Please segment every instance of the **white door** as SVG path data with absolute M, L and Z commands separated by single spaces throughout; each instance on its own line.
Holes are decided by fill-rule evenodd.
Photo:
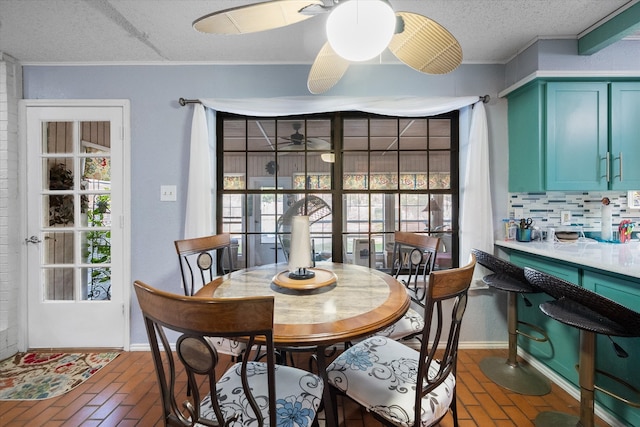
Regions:
M 26 101 L 24 111 L 26 135 L 27 229 L 27 330 L 27 347 L 32 348 L 99 347 L 126 348 L 128 339 L 129 263 L 127 202 L 129 193 L 125 186 L 126 162 L 125 155 L 129 110 L 127 101 Z

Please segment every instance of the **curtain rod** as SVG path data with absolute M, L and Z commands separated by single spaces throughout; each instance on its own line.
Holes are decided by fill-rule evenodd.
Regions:
M 188 104 L 200 104 L 201 102 L 197 99 L 186 99 L 181 97 L 178 101 L 181 106 L 185 106 Z M 486 95 L 479 96 L 479 100 L 486 104 L 491 100 L 490 95 L 486 94 Z
M 188 104 L 198 104 L 201 102 L 197 99 L 186 99 L 181 97 L 178 101 L 181 106 L 184 106 Z

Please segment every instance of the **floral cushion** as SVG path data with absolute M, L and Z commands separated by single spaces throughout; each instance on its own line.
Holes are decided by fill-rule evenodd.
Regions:
M 241 342 L 233 339 L 218 337 L 204 337 L 214 349 L 215 348 L 217 352 L 237 357 L 242 356 L 245 351 L 247 347 L 246 343 Z
M 327 367 L 327 378 L 329 383 L 363 406 L 369 411 L 376 413 L 395 425 L 405 427 L 413 426 L 415 417 L 414 406 L 417 369 L 420 353 L 392 339 L 376 335 L 358 343 L 341 354 Z M 438 422 L 446 413 L 454 398 L 455 378 L 451 373 L 443 383 L 422 399 L 421 427 L 428 427 Z M 438 362 L 433 362 L 428 371 L 430 376 L 434 375 L 439 368 Z
M 401 339 L 422 331 L 424 327 L 425 323 L 422 315 L 412 308 L 410 308 L 400 320 L 388 327 L 376 333 L 376 335 L 387 337 L 396 340 Z
M 315 418 L 322 397 L 323 387 L 323 380 L 316 375 L 293 367 L 276 365 L 275 370 L 277 423 L 277 427 L 299 427 L 310 426 Z M 240 373 L 241 363 L 235 363 L 219 380 L 216 387 L 218 398 L 224 418 L 227 420 L 235 414 L 239 414 L 238 419 L 230 424 L 231 427 L 247 427 L 259 425 L 242 389 Z M 265 426 L 269 426 L 267 388 L 267 364 L 260 362 L 249 362 L 247 374 L 249 383 L 265 420 Z M 204 418 L 215 420 L 216 418 L 211 405 L 210 394 L 201 403 L 202 414 Z

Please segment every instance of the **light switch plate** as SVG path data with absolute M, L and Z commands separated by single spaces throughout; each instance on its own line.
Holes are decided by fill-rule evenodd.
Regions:
M 571 225 L 572 219 L 571 211 L 562 211 L 561 214 L 561 225 Z
M 174 185 L 162 185 L 160 188 L 160 201 L 176 201 L 177 199 L 177 187 Z

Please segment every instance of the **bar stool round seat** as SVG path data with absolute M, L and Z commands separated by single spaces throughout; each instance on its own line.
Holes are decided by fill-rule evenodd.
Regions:
M 535 424 L 538 427 L 554 426 L 563 427 L 575 426 L 594 427 L 594 407 L 595 389 L 635 407 L 640 407 L 640 403 L 627 400 L 595 384 L 595 358 L 596 334 L 623 337 L 640 337 L 640 314 L 618 303 L 589 290 L 545 273 L 526 267 L 525 276 L 528 281 L 541 289 L 556 300 L 540 304 L 540 310 L 549 317 L 566 325 L 580 329 L 580 349 L 578 370 L 580 391 L 580 417 L 554 411 L 542 412 L 536 417 Z M 614 343 L 618 357 L 626 357 L 625 351 Z M 605 373 L 604 374 L 626 386 L 624 381 Z
M 525 395 L 539 396 L 547 394 L 551 391 L 550 381 L 541 374 L 529 366 L 520 364 L 517 359 L 517 336 L 520 335 L 539 342 L 546 342 L 548 338 L 545 331 L 538 327 L 518 320 L 517 309 L 517 299 L 519 295 L 542 292 L 539 289 L 526 281 L 523 269 L 509 262 L 477 249 L 471 251 L 476 257 L 478 264 L 494 272 L 483 277 L 483 282 L 489 286 L 498 290 L 507 292 L 508 297 L 507 314 L 508 340 L 508 356 L 506 360 L 502 357 L 487 357 L 480 361 L 480 370 L 493 382 L 511 391 Z M 525 325 L 540 334 L 540 337 L 533 336 L 518 329 L 518 325 Z M 531 307 L 531 303 L 525 298 L 525 303 Z

